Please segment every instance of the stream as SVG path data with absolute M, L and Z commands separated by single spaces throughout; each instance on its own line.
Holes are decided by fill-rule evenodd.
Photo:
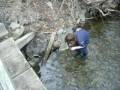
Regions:
M 63 52 L 59 52 L 57 51 L 52 53 L 49 58 L 45 66 L 41 67 L 41 79 L 45 86 L 46 86 L 48 90 L 120 90 L 120 19 L 113 19 L 105 21 L 101 21 L 94 23 L 89 24 L 91 25 L 90 34 L 91 34 L 90 41 L 88 48 L 89 52 L 88 57 L 85 61 L 83 61 L 79 58 L 74 58 L 70 52 L 71 51 L 67 50 Z

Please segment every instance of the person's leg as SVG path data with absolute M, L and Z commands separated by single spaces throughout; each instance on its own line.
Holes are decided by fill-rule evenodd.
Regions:
M 85 62 L 86 56 L 83 56 L 86 54 L 82 53 L 85 51 L 80 49 L 75 52 L 77 52 L 75 58 L 79 66 L 80 65 L 85 65 Z
M 79 59 L 85 60 L 87 56 L 88 52 L 87 48 L 83 48 L 75 51 L 72 51 L 72 54 L 74 58 Z
M 87 47 L 82 49 L 81 50 L 81 57 L 85 60 L 87 58 L 88 52 Z

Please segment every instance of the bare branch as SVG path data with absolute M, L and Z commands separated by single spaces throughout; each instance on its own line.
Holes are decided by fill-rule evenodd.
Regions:
M 110 14 L 109 10 L 107 13 L 105 13 L 99 8 L 95 8 L 98 10 L 99 10 L 99 11 L 102 15 L 102 16 L 106 17 L 104 16 L 110 15 Z
M 63 0 L 59 9 L 58 14 L 60 13 L 65 2 L 65 0 Z
M 111 12 L 116 12 L 120 13 L 120 11 L 118 10 L 110 9 L 106 9 Z

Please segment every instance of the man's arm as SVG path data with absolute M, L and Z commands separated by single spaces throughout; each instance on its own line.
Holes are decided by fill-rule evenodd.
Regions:
M 83 46 L 82 46 L 74 46 L 76 47 L 72 47 L 69 49 L 73 51 L 79 49 L 84 48 Z

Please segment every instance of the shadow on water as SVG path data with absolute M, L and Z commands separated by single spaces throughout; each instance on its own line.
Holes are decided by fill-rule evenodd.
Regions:
M 90 31 L 91 35 L 90 43 L 88 49 L 89 47 L 89 53 L 88 58 L 85 62 L 80 60 L 80 58 L 75 59 L 69 51 L 59 52 L 53 52 L 50 57 L 46 65 L 41 68 L 41 78 L 43 82 L 48 89 L 49 90 L 120 90 L 120 30 L 120 19 L 118 20 L 119 19 L 115 20 L 109 20 L 104 23 L 104 25 L 99 21 L 100 22 L 95 23 L 91 23 L 92 27 Z

